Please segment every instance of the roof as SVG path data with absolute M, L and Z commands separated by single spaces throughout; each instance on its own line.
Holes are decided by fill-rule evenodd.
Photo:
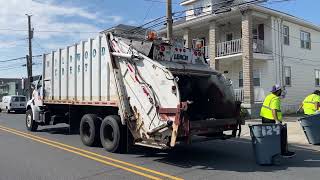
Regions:
M 250 7 L 249 8 L 263 13 L 270 14 L 274 16 L 282 18 L 284 20 L 298 24 L 302 26 L 304 26 L 313 29 L 317 31 L 320 31 L 320 26 L 317 25 L 313 23 L 298 17 L 281 11 L 270 8 L 264 6 L 258 5 L 250 5 Z
M 129 25 L 123 24 L 119 24 L 119 25 L 112 27 L 101 32 L 107 32 L 120 31 L 118 30 L 123 31 L 129 31 L 135 29 L 141 29 L 142 31 L 146 31 L 147 29 L 140 27 Z

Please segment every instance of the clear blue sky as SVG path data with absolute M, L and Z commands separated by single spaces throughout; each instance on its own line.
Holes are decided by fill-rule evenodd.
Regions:
M 155 18 L 165 15 L 165 3 L 155 2 L 152 0 L 75 0 L 71 1 L 57 0 L 9 0 L 0 0 L 1 7 L 0 8 L 0 61 L 12 58 L 21 57 L 27 55 L 27 43 L 26 39 L 27 35 L 27 31 L 16 31 L 2 30 L 5 29 L 24 30 L 27 28 L 26 13 L 32 14 L 33 25 L 36 31 L 52 30 L 61 31 L 77 31 L 94 32 L 92 33 L 83 33 L 79 34 L 71 33 L 49 32 L 35 32 L 33 47 L 34 54 L 41 54 L 57 48 L 65 46 L 96 35 L 95 33 L 121 23 L 135 25 L 140 25 Z M 267 5 L 270 7 L 296 16 L 314 23 L 320 25 L 319 13 L 320 1 L 312 0 L 294 0 L 286 2 L 278 3 Z M 19 77 L 26 76 L 26 68 L 10 69 L 24 64 L 24 61 L 13 61 L 15 62 L 0 63 L 0 77 Z M 178 11 L 183 8 L 178 4 L 179 0 L 173 0 L 173 11 Z M 35 73 L 40 73 L 40 66 L 35 66 Z M 36 58 L 35 63 L 42 61 Z M 155 1 L 161 1 L 165 2 L 165 0 L 153 0 Z

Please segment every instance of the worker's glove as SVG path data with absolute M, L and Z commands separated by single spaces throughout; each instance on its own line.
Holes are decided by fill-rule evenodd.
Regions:
M 296 114 L 300 114 L 302 112 L 302 108 L 299 108 L 296 112 Z

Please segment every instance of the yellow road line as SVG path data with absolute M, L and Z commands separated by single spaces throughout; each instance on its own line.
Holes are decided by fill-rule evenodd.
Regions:
M 76 154 L 77 154 L 84 157 L 97 161 L 104 164 L 116 167 L 120 169 L 122 169 L 139 175 L 142 176 L 155 180 L 161 180 L 160 178 L 134 170 L 123 166 L 119 165 L 106 161 L 96 158 L 92 156 L 87 155 L 73 150 L 69 149 L 53 144 L 47 142 L 31 137 L 15 132 L 5 129 L 0 127 L 0 130 L 2 130 L 13 134 L 27 138 L 44 144 L 60 149 Z
M 150 169 L 140 166 L 130 163 L 119 160 L 105 156 L 95 153 L 82 149 L 78 148 L 65 144 L 55 141 L 44 138 L 27 133 L 10 128 L 0 125 L 0 128 L 7 129 L 5 130 L 16 132 L 28 136 L 42 140 L 47 142 L 56 144 L 62 146 L 79 151 L 85 153 L 96 156 L 97 157 L 115 162 L 141 170 L 151 173 L 161 176 L 171 179 L 176 180 L 184 180 L 181 178 L 177 177 L 163 173 Z

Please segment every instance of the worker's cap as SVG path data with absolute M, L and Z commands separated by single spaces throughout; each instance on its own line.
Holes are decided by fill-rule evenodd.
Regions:
M 273 85 L 271 91 L 271 92 L 275 92 L 279 90 L 281 90 L 281 89 L 280 85 L 276 84 L 277 85 Z
M 315 94 L 320 95 L 320 91 L 319 90 L 315 90 L 314 93 Z

